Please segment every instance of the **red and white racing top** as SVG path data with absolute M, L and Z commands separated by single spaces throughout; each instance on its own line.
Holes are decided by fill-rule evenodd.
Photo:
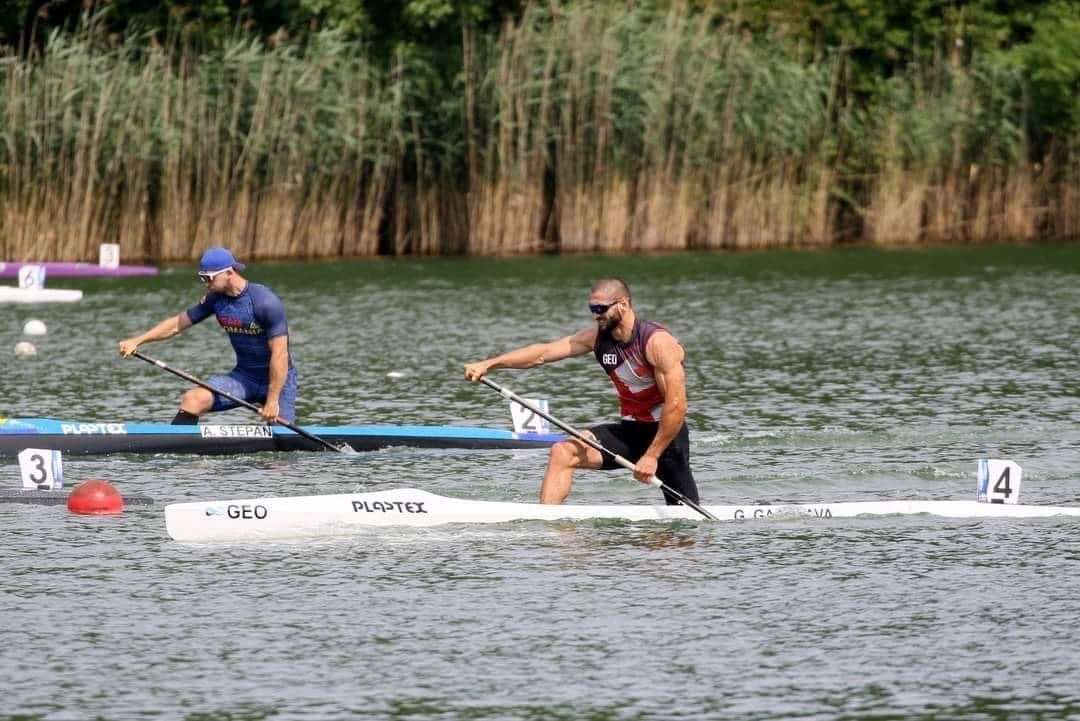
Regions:
M 614 385 L 620 401 L 620 411 L 623 419 L 647 422 L 658 422 L 662 412 L 664 400 L 655 379 L 655 368 L 647 361 L 645 350 L 649 340 L 655 332 L 668 330 L 659 323 L 637 318 L 631 336 L 625 343 L 615 340 L 609 331 L 599 331 L 593 351 L 596 359 L 608 374 Z

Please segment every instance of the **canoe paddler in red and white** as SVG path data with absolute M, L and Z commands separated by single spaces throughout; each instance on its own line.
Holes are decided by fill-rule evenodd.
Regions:
M 465 366 L 465 378 L 476 383 L 491 370 L 501 368 L 523 369 L 591 353 L 610 377 L 620 401 L 621 421 L 592 427 L 590 432 L 606 450 L 635 462 L 634 477 L 646 484 L 655 476 L 696 503 L 700 496 L 690 468 L 689 430 L 686 424 L 687 400 L 684 367 L 684 350 L 676 338 L 661 324 L 638 317 L 634 311 L 630 289 L 620 278 L 605 278 L 594 282 L 588 297 L 588 307 L 596 324 L 554 341 L 532 344 Z M 571 491 L 573 470 L 582 468 L 610 470 L 620 467 L 613 457 L 573 438 L 553 445 L 540 493 L 540 503 L 562 503 Z M 664 492 L 668 505 L 678 504 L 677 498 Z

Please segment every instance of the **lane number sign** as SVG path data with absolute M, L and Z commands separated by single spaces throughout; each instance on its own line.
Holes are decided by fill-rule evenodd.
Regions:
M 996 459 L 981 459 L 978 463 L 978 488 L 977 497 L 980 502 L 1011 504 L 1018 504 L 1022 475 L 1022 470 L 1019 465 L 1011 461 Z
M 63 476 L 61 452 L 56 450 L 28 448 L 18 453 L 18 458 L 22 480 L 22 488 L 30 490 L 60 490 L 63 486 Z

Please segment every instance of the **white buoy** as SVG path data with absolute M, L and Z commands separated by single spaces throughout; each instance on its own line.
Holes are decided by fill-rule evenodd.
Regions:
M 30 336 L 43 336 L 47 334 L 47 327 L 43 321 L 36 319 L 31 319 L 26 322 L 23 327 L 23 334 Z
M 37 348 L 31 343 L 27 341 L 21 341 L 16 343 L 14 351 L 17 357 L 29 357 L 37 354 Z
M 391 371 L 386 374 L 386 377 L 393 379 L 403 378 L 406 375 L 402 372 L 398 371 Z

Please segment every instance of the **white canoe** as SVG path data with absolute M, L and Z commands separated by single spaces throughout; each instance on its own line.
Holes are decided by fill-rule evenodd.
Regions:
M 51 289 L 47 288 L 39 289 L 22 288 L 11 286 L 0 286 L 0 303 L 40 303 L 63 302 L 75 302 L 81 300 L 83 296 L 83 290 L 63 289 Z
M 368 528 L 399 526 L 426 527 L 454 523 L 497 523 L 531 520 L 621 519 L 631 521 L 678 519 L 705 519 L 686 506 L 637 505 L 549 505 L 482 501 L 450 498 L 415 489 L 399 489 L 385 492 L 228 500 L 170 504 L 165 507 L 166 530 L 173 539 L 184 542 L 220 542 L 315 538 L 347 535 Z M 768 518 L 797 518 L 824 519 L 866 516 L 924 514 L 953 518 L 1031 518 L 1061 515 L 1080 516 L 1080 507 L 991 504 L 974 501 L 910 501 L 855 502 L 778 505 L 705 506 L 718 520 L 729 521 Z

